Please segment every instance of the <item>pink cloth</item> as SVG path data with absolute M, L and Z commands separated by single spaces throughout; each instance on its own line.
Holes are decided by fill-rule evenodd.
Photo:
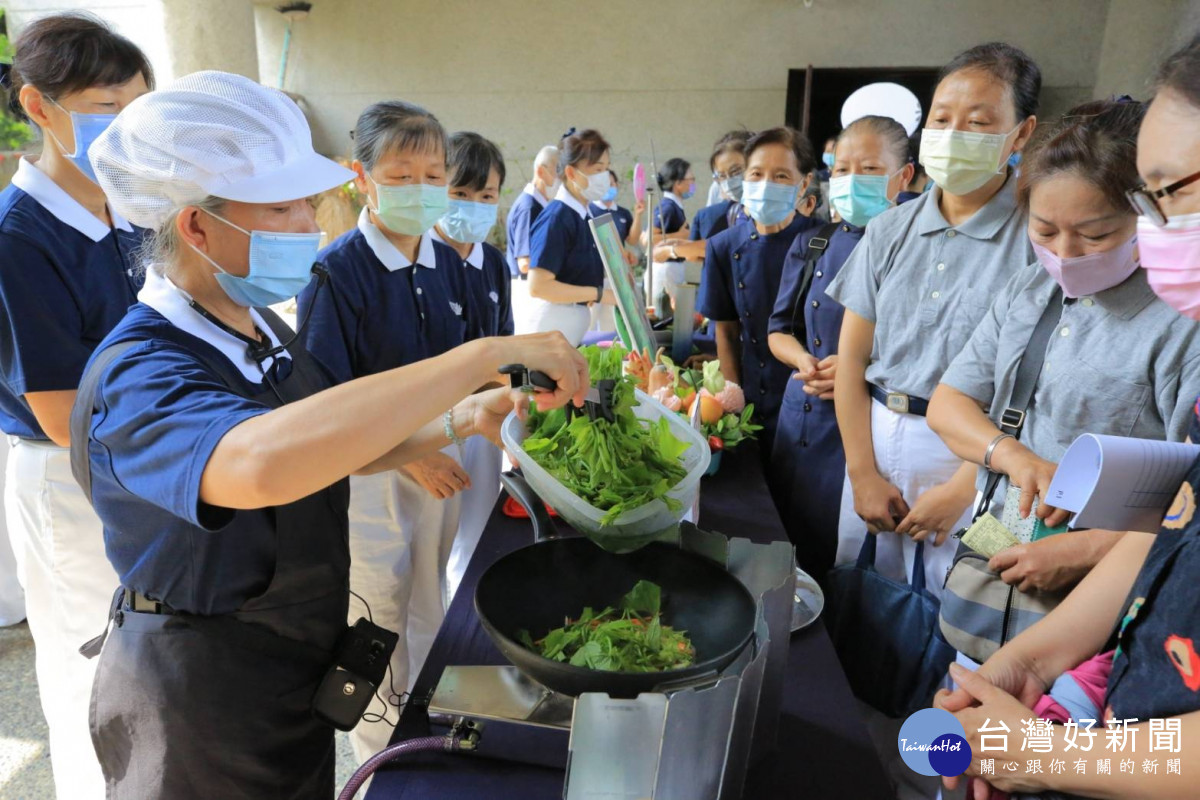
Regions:
M 1076 683 L 1086 696 L 1098 710 L 1103 711 L 1107 685 L 1113 664 L 1114 651 L 1109 651 L 1095 656 L 1065 674 Z M 1069 713 L 1055 700 L 1051 694 L 1047 693 L 1035 704 L 1034 711 L 1037 717 L 1064 724 L 1071 719 Z

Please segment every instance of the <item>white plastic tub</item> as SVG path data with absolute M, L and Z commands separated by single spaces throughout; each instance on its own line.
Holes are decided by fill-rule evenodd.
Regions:
M 615 552 L 628 552 L 643 546 L 676 526 L 694 503 L 700 479 L 708 468 L 711 456 L 706 439 L 680 415 L 669 410 L 645 393 L 635 390 L 636 405 L 633 412 L 641 419 L 653 421 L 666 416 L 674 436 L 691 445 L 682 455 L 681 462 L 686 474 L 667 495 L 680 503 L 679 511 L 672 511 L 662 499 L 657 499 L 623 513 L 607 526 L 600 523 L 606 512 L 591 505 L 565 487 L 524 452 L 522 444 L 527 435 L 526 424 L 511 413 L 502 425 L 501 434 L 503 442 L 513 459 L 518 462 L 529 486 L 569 524 L 607 550 Z

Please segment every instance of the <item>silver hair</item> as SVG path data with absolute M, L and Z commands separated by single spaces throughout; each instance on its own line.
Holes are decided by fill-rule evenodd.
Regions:
M 552 145 L 548 145 L 541 148 L 538 152 L 534 160 L 534 170 L 542 166 L 547 166 L 552 163 L 557 164 L 559 157 L 559 152 L 558 148 Z
M 179 260 L 180 253 L 184 245 L 179 236 L 176 225 L 177 217 L 185 208 L 195 207 L 211 214 L 220 214 L 228 200 L 210 195 L 199 202 L 184 204 L 173 209 L 161 225 L 145 239 L 138 252 L 138 260 L 142 269 L 151 269 L 160 275 L 170 275 Z

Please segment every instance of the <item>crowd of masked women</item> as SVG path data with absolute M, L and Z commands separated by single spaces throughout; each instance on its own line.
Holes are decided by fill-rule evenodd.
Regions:
M 1158 534 L 1064 529 L 1067 514 L 1043 500 L 1065 449 L 1082 433 L 1200 442 L 1200 37 L 1165 61 L 1148 102 L 1123 96 L 1073 108 L 1059 119 L 1038 119 L 1038 65 L 1018 48 L 997 42 L 970 48 L 945 66 L 917 137 L 886 116 L 866 116 L 848 125 L 817 159 L 811 143 L 797 130 L 732 131 L 713 144 L 710 203 L 688 219 L 697 165 L 668 160 L 657 176 L 662 202 L 620 206 L 611 145 L 597 129 L 575 130 L 537 152 L 532 177 L 508 210 L 504 252 L 487 243 L 498 225 L 507 161 L 478 132 L 447 133 L 433 113 L 398 99 L 374 103 L 360 113 L 349 170 L 316 154 L 300 110 L 280 93 L 240 77 L 201 71 L 157 90 L 148 60 L 133 44 L 89 16 L 50 16 L 29 24 L 5 80 L 13 107 L 43 134 L 40 153 L 22 158 L 11 186 L 0 193 L 0 426 L 12 442 L 4 488 L 14 564 L 0 557 L 0 623 L 28 616 L 59 798 L 327 796 L 333 789 L 333 729 L 312 716 L 312 695 L 349 623 L 365 616 L 401 636 L 374 713 L 351 734 L 360 760 L 383 748 L 499 493 L 498 425 L 520 399 L 503 389 L 499 366 L 513 361 L 548 372 L 559 388 L 536 401 L 542 408 L 583 400 L 588 371 L 575 346 L 612 328 L 613 300 L 588 219 L 612 213 L 631 264 L 655 244 L 648 281 L 671 299 L 687 261 L 703 262 L 698 304 L 708 330 L 698 339 L 742 388 L 763 423 L 757 448 L 800 567 L 836 577 L 869 552 L 883 576 L 985 611 L 997 587 L 1028 596 L 1036 611 L 999 627 L 989 613 L 906 617 L 889 634 L 896 643 L 928 642 L 949 632 L 956 661 L 917 660 L 926 696 L 915 699 L 956 713 L 975 745 L 987 719 L 1020 730 L 1022 716 L 1060 709 L 1059 684 L 1100 674 L 1096 719 L 1180 718 L 1184 760 L 1200 770 L 1200 520 L 1193 520 L 1200 467 L 1193 469 Z M 1180 797 L 1166 774 L 993 773 L 971 788 L 1083 796 Z M 892 665 L 851 644 L 870 630 L 871 612 L 827 580 L 851 682 L 896 694 Z M 952 536 L 984 509 L 1018 522 L 1020 543 L 975 566 L 977 581 L 950 580 L 965 560 Z M 899 797 L 936 797 L 939 787 L 898 764 L 896 702 L 862 702 Z M 352 229 L 324 243 L 309 198 L 351 181 L 366 200 Z M 294 333 L 269 307 L 298 298 Z

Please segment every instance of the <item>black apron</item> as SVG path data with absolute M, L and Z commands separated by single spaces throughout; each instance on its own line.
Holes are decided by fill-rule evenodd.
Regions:
M 332 660 L 336 642 L 346 627 L 349 570 L 348 525 L 349 481 L 344 480 L 289 505 L 272 508 L 277 536 L 277 567 L 268 588 L 233 614 L 211 617 L 182 614 L 155 614 L 121 610 L 115 600 L 110 630 L 100 656 L 91 704 L 92 735 L 111 799 L 192 798 L 329 798 L 334 795 L 334 729 L 312 717 L 310 700 Z M 289 345 L 292 372 L 275 386 L 284 401 L 293 403 L 327 387 L 328 383 L 302 344 Z M 231 387 L 239 386 L 240 372 L 224 358 L 198 357 Z M 265 381 L 263 390 L 250 398 L 276 409 L 282 402 Z M 271 312 L 259 310 L 284 341 L 291 333 Z

